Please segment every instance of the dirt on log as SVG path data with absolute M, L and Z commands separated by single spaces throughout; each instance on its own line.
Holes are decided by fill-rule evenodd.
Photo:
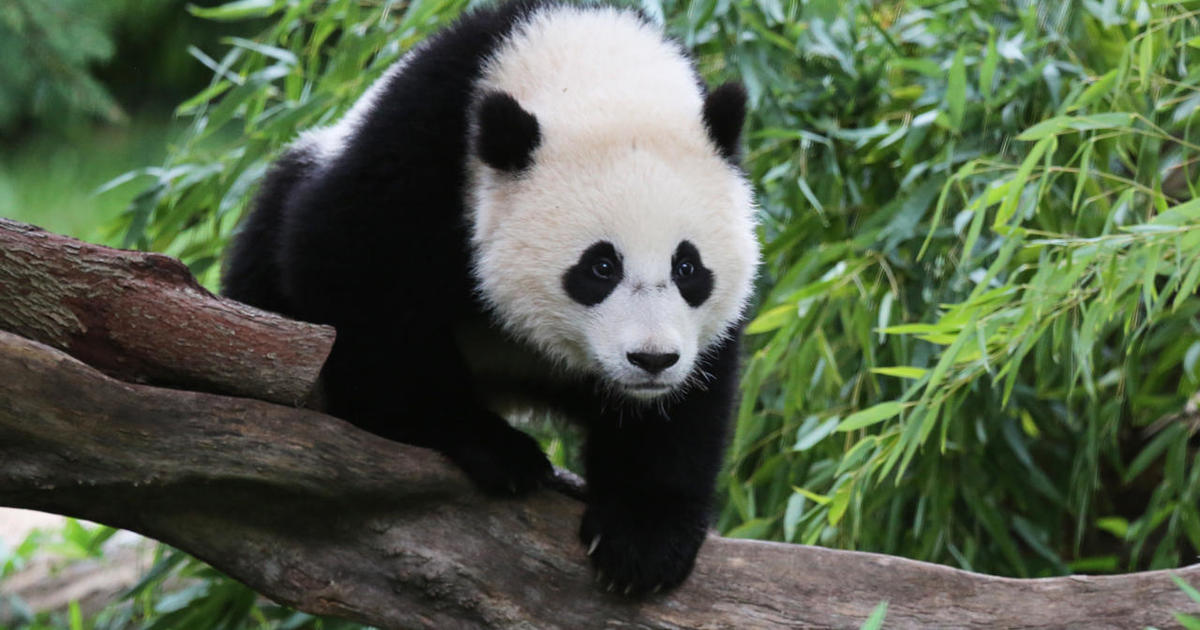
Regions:
M 0 218 L 0 328 L 66 351 L 89 364 L 124 380 L 243 396 L 297 406 L 306 403 L 334 340 L 333 328 L 289 320 L 212 294 L 197 283 L 186 266 L 177 260 L 160 254 L 116 250 L 43 231 L 36 227 Z
M 998 578 L 890 556 L 710 536 L 691 577 L 680 589 L 635 603 L 597 589 L 575 533 L 583 505 L 559 491 L 542 491 L 524 500 L 495 500 L 478 495 L 461 473 L 434 452 L 383 440 L 329 416 L 252 399 L 162 388 L 116 380 L 56 349 L 15 334 L 0 332 L 0 504 L 77 516 L 137 531 L 192 553 L 271 598 L 312 613 L 341 616 L 385 628 L 857 628 L 881 600 L 890 602 L 885 627 L 1092 628 L 1178 627 L 1174 614 L 1198 608 L 1171 580 L 1172 573 L 1200 586 L 1200 566 L 1117 576 L 1080 576 L 1027 580 Z M 56 274 L 43 263 L 9 251 L 0 243 L 0 291 L 11 291 L 11 278 L 31 277 L 17 265 L 42 265 L 42 276 Z M 42 318 L 35 287 L 27 288 L 19 322 Z M 224 311 L 198 307 L 195 318 L 223 321 Z M 275 378 L 252 370 L 242 378 Z M 147 299 L 153 302 L 155 279 L 150 278 Z M 291 333 L 277 332 L 283 342 L 296 342 Z M 163 291 L 179 290 L 169 277 Z M 219 300 L 199 291 L 197 300 Z

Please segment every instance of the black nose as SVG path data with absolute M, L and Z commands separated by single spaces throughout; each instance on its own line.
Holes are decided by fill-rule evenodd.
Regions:
M 652 374 L 657 374 L 676 363 L 680 356 L 676 353 L 656 353 L 632 352 L 627 354 L 628 361 L 634 365 Z

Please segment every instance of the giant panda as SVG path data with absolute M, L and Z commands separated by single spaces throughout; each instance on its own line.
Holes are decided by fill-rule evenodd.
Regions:
M 475 10 L 401 57 L 334 126 L 304 132 L 279 158 L 260 187 L 255 206 L 234 239 L 222 279 L 228 297 L 296 318 L 336 326 L 337 338 L 323 374 L 327 411 L 381 436 L 439 450 L 487 493 L 517 495 L 537 489 L 553 471 L 535 440 L 508 424 L 501 415 L 518 408 L 549 411 L 574 420 L 585 429 L 586 509 L 578 534 L 604 587 L 637 597 L 684 581 L 704 538 L 736 389 L 739 337 L 759 258 L 751 190 L 737 163 L 746 96 L 737 83 L 708 90 L 684 50 L 640 14 L 628 10 L 525 0 Z

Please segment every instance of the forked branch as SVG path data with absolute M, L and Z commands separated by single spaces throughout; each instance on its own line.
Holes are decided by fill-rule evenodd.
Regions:
M 1176 625 L 1173 613 L 1196 609 L 1164 571 L 1115 576 L 1021 580 L 992 577 L 895 557 L 812 547 L 709 537 L 691 578 L 679 590 L 639 603 L 597 591 L 575 533 L 582 505 L 559 492 L 544 491 L 524 500 L 493 500 L 477 494 L 459 472 L 431 451 L 385 441 L 321 413 L 245 398 L 162 388 L 116 380 L 54 348 L 24 337 L 77 325 L 42 321 L 58 316 L 64 266 L 77 265 L 83 289 L 102 281 L 120 285 L 138 266 L 100 270 L 94 281 L 86 279 L 105 256 L 137 256 L 77 244 L 6 221 L 0 231 L 0 326 L 23 334 L 0 333 L 0 505 L 58 512 L 132 529 L 190 552 L 274 599 L 310 612 L 342 616 L 386 628 L 599 628 L 744 628 L 857 627 L 883 599 L 890 603 L 886 627 L 1122 628 Z M 181 270 L 148 274 L 140 283 L 141 302 L 114 301 L 103 307 L 108 317 L 125 318 L 122 309 L 164 301 L 158 292 L 180 292 Z M 191 287 L 189 328 L 225 327 L 229 311 L 243 309 Z M 293 328 L 271 321 L 254 343 L 286 345 L 326 339 L 329 331 L 301 324 Z M 179 325 L 168 317 L 142 318 L 127 333 L 170 342 Z M 279 375 L 268 366 L 238 374 L 245 391 L 278 390 Z M 154 356 L 154 345 L 134 342 L 151 356 L 137 365 L 167 365 L 181 355 Z M 92 312 L 88 295 L 66 298 L 71 313 Z M 211 349 L 215 358 L 239 354 L 238 333 L 228 345 Z M 157 380 L 153 375 L 104 366 L 106 371 L 135 380 Z M 1200 585 L 1200 564 L 1172 572 Z M 84 336 L 104 348 L 103 333 L 90 326 Z M 72 334 L 48 339 L 72 351 Z M 185 362 L 210 349 L 197 344 Z M 218 358 L 213 383 L 223 383 Z M 151 266 L 176 264 L 153 256 Z M 279 318 L 252 311 L 249 318 Z

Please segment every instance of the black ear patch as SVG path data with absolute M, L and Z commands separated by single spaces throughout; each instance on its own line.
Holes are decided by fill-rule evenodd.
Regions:
M 731 162 L 736 163 L 740 155 L 740 137 L 746 114 L 746 91 L 740 83 L 728 82 L 711 91 L 706 98 L 703 108 L 703 118 L 710 138 L 717 147 L 722 157 Z
M 678 246 L 672 258 L 672 279 L 686 303 L 693 308 L 699 307 L 711 296 L 714 286 L 714 277 L 712 271 L 703 265 L 698 249 L 690 241 L 684 240 Z
M 507 172 L 514 173 L 528 168 L 532 163 L 532 155 L 541 140 L 539 125 L 535 116 L 522 108 L 512 96 L 501 92 L 491 92 L 480 102 L 477 114 L 478 132 L 476 149 L 480 158 L 489 166 Z
M 623 278 L 622 259 L 611 242 L 599 241 L 588 247 L 581 255 L 577 263 L 565 272 L 562 279 L 564 290 L 574 301 L 585 306 L 593 306 L 604 301 L 620 283 Z

